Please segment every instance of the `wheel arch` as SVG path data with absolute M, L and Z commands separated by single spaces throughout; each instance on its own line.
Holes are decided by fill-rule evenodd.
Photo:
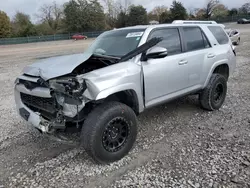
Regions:
M 95 100 L 97 101 L 101 101 L 105 102 L 110 101 L 118 101 L 132 108 L 137 115 L 144 110 L 144 108 L 142 96 L 141 92 L 137 90 L 131 85 L 130 84 L 130 88 L 127 84 L 127 86 L 118 86 L 114 88 L 113 87 L 100 92 L 97 96 Z
M 222 61 L 224 62 L 219 62 L 214 64 L 210 71 L 205 83 L 203 87 L 204 89 L 207 86 L 212 75 L 214 73 L 223 74 L 221 75 L 225 76 L 226 80 L 228 80 L 230 72 L 229 70 L 230 68 L 228 64 L 229 63 Z

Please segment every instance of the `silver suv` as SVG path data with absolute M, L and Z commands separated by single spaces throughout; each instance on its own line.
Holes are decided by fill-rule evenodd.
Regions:
M 234 70 L 236 65 L 236 55 L 229 38 L 222 25 L 215 23 L 198 23 L 185 21 L 185 24 L 179 21 L 171 24 L 129 27 L 106 32 L 100 35 L 84 53 L 50 58 L 41 60 L 24 68 L 23 74 L 15 80 L 15 99 L 18 111 L 22 118 L 42 133 L 53 134 L 63 131 L 72 126 L 81 131 L 81 144 L 89 155 L 98 163 L 110 163 L 121 159 L 130 151 L 136 139 L 137 133 L 137 115 L 149 108 L 188 94 L 197 94 L 202 108 L 210 111 L 220 109 L 225 99 L 227 91 L 227 80 Z

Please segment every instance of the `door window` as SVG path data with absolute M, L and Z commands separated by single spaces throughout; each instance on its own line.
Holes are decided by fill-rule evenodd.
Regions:
M 183 29 L 185 41 L 186 41 L 186 45 L 187 51 L 191 51 L 198 50 L 210 47 L 209 42 L 208 42 L 206 37 L 205 36 L 202 32 L 200 28 L 196 27 L 184 27 Z
M 160 29 L 153 31 L 149 37 L 149 39 L 156 37 L 163 37 L 163 40 L 155 46 L 158 46 L 166 48 L 168 51 L 168 55 L 173 55 L 178 54 L 182 52 L 181 43 L 179 32 L 177 28 L 166 28 L 164 29 Z

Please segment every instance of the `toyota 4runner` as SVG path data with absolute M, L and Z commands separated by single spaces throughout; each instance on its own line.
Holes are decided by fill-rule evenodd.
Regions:
M 129 27 L 105 32 L 99 36 L 85 52 L 80 54 L 62 56 L 43 59 L 24 68 L 22 74 L 15 80 L 15 99 L 18 112 L 20 116 L 36 129 L 43 133 L 50 134 L 63 130 L 70 126 L 76 126 L 81 132 L 81 144 L 88 154 L 98 163 L 110 163 L 121 159 L 130 151 L 136 139 L 137 133 L 137 115 L 149 108 L 188 94 L 197 94 L 202 108 L 210 111 L 217 110 L 221 107 L 225 99 L 227 91 L 227 80 L 234 70 L 236 65 L 236 54 L 231 42 L 222 25 L 212 22 L 183 22 L 179 21 L 171 24 L 165 24 Z

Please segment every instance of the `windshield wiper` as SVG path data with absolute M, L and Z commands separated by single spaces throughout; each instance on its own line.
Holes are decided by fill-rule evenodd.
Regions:
M 119 57 L 110 56 L 99 54 L 94 54 L 91 56 L 98 59 L 106 65 L 113 64 L 117 63 L 120 59 Z M 108 60 L 109 63 L 107 63 Z

